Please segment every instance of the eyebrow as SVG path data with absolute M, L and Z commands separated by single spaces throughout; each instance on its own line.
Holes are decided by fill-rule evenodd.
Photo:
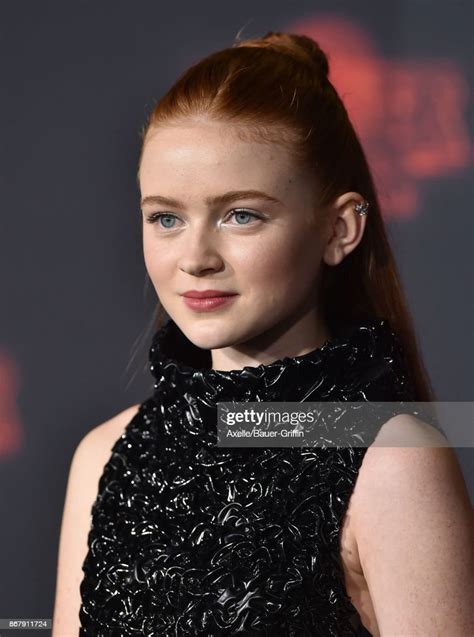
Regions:
M 216 205 L 225 205 L 241 199 L 258 199 L 270 203 L 276 203 L 281 204 L 282 202 L 276 198 L 271 196 L 264 192 L 256 190 L 236 190 L 212 197 L 208 197 L 204 200 L 207 206 Z M 181 209 L 185 208 L 184 204 L 178 200 L 172 198 L 159 195 L 151 195 L 141 199 L 141 206 L 148 204 L 157 204 L 166 205 Z

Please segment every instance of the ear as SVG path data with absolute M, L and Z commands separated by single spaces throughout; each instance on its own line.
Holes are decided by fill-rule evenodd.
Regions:
M 332 207 L 328 216 L 329 226 L 329 238 L 323 253 L 323 259 L 325 263 L 332 266 L 337 265 L 358 245 L 362 238 L 366 224 L 367 216 L 361 215 L 355 211 L 355 207 L 358 203 L 362 203 L 364 199 L 358 192 L 348 192 L 338 197 Z

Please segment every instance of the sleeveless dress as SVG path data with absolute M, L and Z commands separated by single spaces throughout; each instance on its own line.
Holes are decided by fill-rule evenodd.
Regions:
M 91 511 L 91 524 L 81 586 L 80 637 L 253 635 L 257 636 L 370 637 L 346 592 L 339 544 L 344 515 L 367 447 L 290 448 L 226 448 L 217 446 L 216 421 L 218 401 L 413 401 L 399 338 L 385 318 L 349 324 L 322 346 L 306 354 L 229 372 L 196 367 L 193 346 L 170 318 L 155 334 L 149 352 L 150 370 L 155 380 L 152 394 L 141 406 L 112 448 L 98 485 L 98 493 Z M 367 434 L 372 443 L 381 421 Z

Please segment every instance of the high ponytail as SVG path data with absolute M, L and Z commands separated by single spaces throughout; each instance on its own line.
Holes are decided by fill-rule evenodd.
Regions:
M 269 31 L 263 37 L 234 43 L 233 48 L 241 46 L 250 47 L 263 48 L 267 47 L 284 54 L 291 55 L 297 60 L 303 63 L 310 64 L 314 73 L 319 76 L 322 82 L 328 81 L 329 67 L 328 57 L 315 41 L 308 36 Z

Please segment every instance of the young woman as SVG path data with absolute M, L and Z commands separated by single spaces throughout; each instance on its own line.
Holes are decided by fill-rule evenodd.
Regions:
M 217 445 L 217 403 L 228 401 L 431 401 L 433 397 L 418 349 L 366 158 L 341 100 L 329 80 L 327 57 L 313 40 L 303 36 L 270 32 L 264 37 L 240 42 L 191 66 L 157 104 L 144 131 L 139 170 L 145 263 L 159 299 L 156 329 L 150 348 L 150 368 L 155 380 L 152 396 L 92 430 L 80 443 L 71 465 L 61 536 L 53 636 L 100 637 L 142 635 L 305 635 L 342 637 L 346 635 L 466 635 L 474 633 L 471 598 L 473 561 L 471 507 L 461 471 L 452 449 L 432 443 L 442 434 L 412 413 L 397 413 L 371 432 L 367 446 L 228 448 Z M 384 446 L 412 433 L 427 444 L 414 447 Z

